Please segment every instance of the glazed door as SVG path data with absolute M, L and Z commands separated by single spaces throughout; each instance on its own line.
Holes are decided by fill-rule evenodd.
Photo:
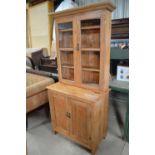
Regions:
M 80 15 L 78 19 L 79 31 L 79 46 L 80 60 L 79 65 L 80 63 L 80 71 L 81 77 L 80 81 L 81 85 L 85 87 L 98 89 L 100 84 L 100 70 L 101 66 L 100 65 L 101 49 L 101 45 L 103 41 L 101 39 L 101 13 L 99 12 L 96 12 L 92 13 L 88 13 L 84 15 Z
M 69 100 L 71 107 L 71 122 L 72 120 L 71 125 L 72 123 L 71 130 L 71 134 L 73 137 L 86 144 L 89 144 L 89 142 L 91 139 L 91 125 L 90 127 L 91 123 L 91 116 L 90 105 L 89 107 L 86 103 L 72 99 Z
M 53 119 L 54 123 L 54 124 L 56 131 L 58 131 L 64 134 L 67 134 L 69 131 L 69 120 L 67 118 L 67 98 L 65 96 L 54 94 L 53 96 L 52 94 L 53 110 L 54 114 L 52 116 L 54 120 Z
M 59 76 L 59 81 L 62 81 L 69 84 L 71 83 L 75 84 L 75 62 L 76 58 L 75 51 L 75 40 L 76 34 L 75 36 L 76 30 L 75 31 L 76 27 L 75 20 L 73 17 L 68 17 L 68 18 L 56 20 L 56 35 L 57 41 L 58 59 L 58 64 L 59 72 L 60 78 Z

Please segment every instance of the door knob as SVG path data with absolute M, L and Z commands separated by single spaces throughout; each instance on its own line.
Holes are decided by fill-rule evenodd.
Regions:
M 68 112 L 66 112 L 66 117 L 71 118 L 71 114 Z
M 68 114 L 68 118 L 71 118 L 71 114 L 69 112 Z

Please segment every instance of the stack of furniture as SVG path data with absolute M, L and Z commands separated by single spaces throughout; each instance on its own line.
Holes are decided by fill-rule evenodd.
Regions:
M 118 19 L 112 20 L 112 39 L 124 39 L 129 38 L 129 18 L 124 18 L 122 19 Z
M 91 5 L 50 14 L 54 17 L 56 24 L 56 37 L 58 61 L 59 82 L 47 87 L 48 89 L 48 94 L 50 105 L 53 131 L 57 134 L 57 132 L 91 150 L 92 154 L 94 155 L 98 146 L 102 139 L 106 137 L 108 124 L 108 109 L 109 87 L 109 75 L 110 53 L 111 25 L 111 14 L 115 7 L 110 3 L 99 3 Z
M 113 46 L 111 45 L 111 55 L 110 68 L 110 72 L 112 75 L 116 75 L 117 66 L 118 64 L 121 65 L 129 66 L 129 46 L 128 48 L 124 48 L 122 49 L 118 47 L 119 43 L 122 43 L 129 44 L 129 18 L 125 18 L 123 19 L 118 19 L 112 20 L 112 32 L 111 39 L 112 39 L 111 43 L 112 45 L 115 41 L 116 45 L 117 46 Z
M 45 71 L 54 73 L 58 73 L 57 70 L 57 62 L 56 58 L 54 59 L 49 58 L 51 57 L 44 57 L 40 59 L 40 64 L 39 69 Z
M 111 63 L 110 65 L 111 69 L 111 73 L 114 77 L 113 76 L 113 80 L 110 81 L 110 86 L 112 94 L 114 93 L 116 95 L 114 95 L 115 97 L 112 96 L 113 100 L 117 100 L 115 98 L 120 98 L 121 102 L 121 103 L 125 104 L 127 103 L 126 111 L 125 118 L 124 116 L 125 123 L 123 126 L 123 132 L 122 136 L 124 140 L 129 141 L 129 97 L 128 99 L 129 93 L 129 82 L 125 82 L 116 80 L 115 76 L 116 76 L 117 67 L 118 65 L 129 66 L 129 47 L 125 49 L 121 49 L 117 47 L 112 47 L 111 50 Z M 112 40 L 115 40 L 119 42 L 122 42 L 122 40 L 128 40 L 129 38 L 129 18 L 125 18 L 123 19 L 118 19 L 112 20 L 112 37 L 111 35 Z M 123 100 L 122 96 L 123 94 L 127 94 L 126 100 Z M 117 117 L 119 123 L 120 121 L 119 122 L 120 115 L 119 117 Z M 119 114 L 118 112 L 117 115 Z
M 46 88 L 47 86 L 52 84 L 55 82 L 51 73 L 38 70 L 40 59 L 42 56 L 43 58 L 43 50 L 41 49 L 27 49 L 26 52 L 26 89 L 26 113 L 28 113 L 44 105 L 45 106 L 47 105 L 48 101 L 47 89 Z
M 52 77 L 55 81 L 58 81 L 57 66 L 56 59 L 50 59 L 50 57 L 48 55 L 47 50 L 46 50 L 42 48 L 39 49 L 35 48 L 27 48 L 26 51 L 26 69 L 27 67 L 26 71 L 29 73 L 31 73 L 39 75 L 43 75 L 48 77 Z

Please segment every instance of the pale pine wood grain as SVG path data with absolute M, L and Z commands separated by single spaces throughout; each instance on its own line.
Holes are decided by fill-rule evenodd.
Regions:
M 101 3 L 99 4 L 95 4 L 88 6 L 74 9 L 70 9 L 66 11 L 62 11 L 58 13 L 51 13 L 55 19 L 56 25 L 56 40 L 57 46 L 59 82 L 48 87 L 47 86 L 50 103 L 50 107 L 52 115 L 53 131 L 59 133 L 91 150 L 92 155 L 95 155 L 98 146 L 101 140 L 106 137 L 107 132 L 108 128 L 108 113 L 109 83 L 109 75 L 110 53 L 111 22 L 111 13 L 115 7 L 110 3 Z M 66 28 L 60 30 L 58 27 L 59 24 L 63 24 L 68 22 L 72 23 L 72 27 L 66 26 Z M 63 56 L 61 59 L 61 55 Z

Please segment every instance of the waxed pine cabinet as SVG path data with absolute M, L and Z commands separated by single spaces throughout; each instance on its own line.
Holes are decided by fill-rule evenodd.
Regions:
M 58 63 L 59 82 L 48 87 L 48 93 L 51 112 L 52 124 L 53 131 L 61 134 L 82 145 L 91 150 L 92 154 L 95 154 L 98 145 L 102 139 L 106 137 L 108 122 L 107 124 L 108 116 L 108 107 L 109 85 L 109 76 L 110 54 L 111 23 L 111 12 L 116 8 L 110 3 L 100 3 L 74 9 L 71 9 L 51 14 L 54 18 L 56 25 L 56 39 Z

